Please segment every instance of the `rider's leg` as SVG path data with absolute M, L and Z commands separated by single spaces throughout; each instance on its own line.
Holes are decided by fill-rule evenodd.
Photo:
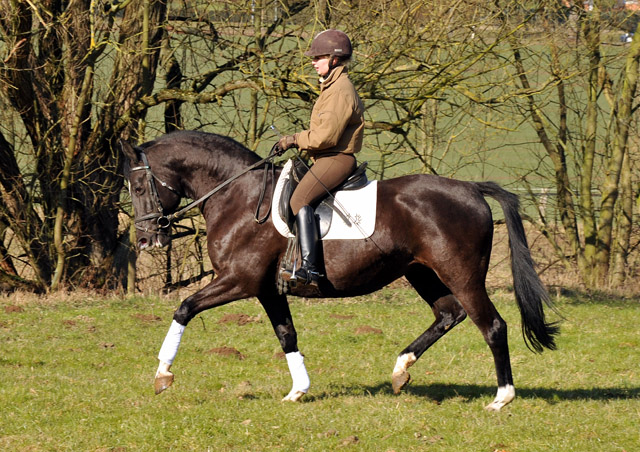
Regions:
M 282 274 L 283 279 L 287 281 L 295 280 L 296 283 L 317 286 L 319 275 L 317 269 L 317 248 L 319 237 L 318 227 L 312 205 L 327 195 L 327 191 L 333 189 L 342 182 L 352 173 L 356 166 L 355 156 L 348 154 L 339 154 L 332 156 L 318 158 L 313 166 L 302 179 L 293 193 L 290 203 L 293 212 L 296 217 L 297 235 L 301 250 L 302 264 L 298 270 L 285 270 Z
M 297 284 L 311 285 L 317 287 L 319 276 L 316 266 L 317 258 L 317 248 L 319 236 L 317 223 L 313 209 L 307 205 L 301 208 L 296 216 L 297 235 L 300 246 L 302 261 L 301 267 L 294 272 L 286 270 L 282 275 L 283 279 L 287 281 L 295 280 Z
M 317 158 L 315 163 L 311 168 L 304 176 L 296 188 L 291 198 L 290 203 L 293 214 L 297 215 L 300 209 L 306 205 L 313 205 L 327 195 L 327 191 L 333 189 L 346 179 L 356 169 L 356 160 L 354 156 L 350 154 L 339 154 L 332 156 Z

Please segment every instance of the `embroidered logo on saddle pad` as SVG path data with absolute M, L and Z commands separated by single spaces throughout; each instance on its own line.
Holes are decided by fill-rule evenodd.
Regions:
M 377 196 L 377 181 L 369 181 L 362 189 L 337 191 L 334 195 L 335 201 L 329 197 L 322 201 L 314 211 L 319 218 L 321 240 L 332 240 L 364 239 L 369 237 L 373 234 L 375 227 Z M 294 237 L 288 226 L 287 221 L 280 212 L 280 208 L 283 192 L 289 182 L 293 160 L 289 160 L 284 167 L 276 185 L 272 206 L 272 217 L 274 225 L 278 232 L 285 237 Z

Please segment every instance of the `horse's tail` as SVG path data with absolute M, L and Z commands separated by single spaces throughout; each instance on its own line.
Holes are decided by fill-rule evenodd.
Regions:
M 556 323 L 546 323 L 543 302 L 553 309 L 549 295 L 535 270 L 533 260 L 531 256 L 519 211 L 519 201 L 516 195 L 505 190 L 497 184 L 492 182 L 481 182 L 476 184 L 482 195 L 490 197 L 499 202 L 503 210 L 508 231 L 510 254 L 515 296 L 521 315 L 523 335 L 528 348 L 542 353 L 543 346 L 553 351 L 556 347 L 554 336 L 560 331 Z

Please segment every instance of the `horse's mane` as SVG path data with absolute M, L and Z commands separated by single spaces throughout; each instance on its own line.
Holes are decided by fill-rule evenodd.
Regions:
M 257 161 L 260 157 L 254 152 L 250 150 L 242 144 L 230 137 L 208 132 L 183 130 L 172 132 L 161 136 L 149 142 L 142 144 L 139 148 L 146 149 L 159 145 L 178 145 L 198 148 L 208 152 L 223 153 L 230 156 L 247 158 L 251 161 Z

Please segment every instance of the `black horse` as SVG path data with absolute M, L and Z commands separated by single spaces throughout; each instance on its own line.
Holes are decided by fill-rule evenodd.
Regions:
M 408 368 L 434 343 L 468 315 L 480 330 L 494 357 L 498 386 L 497 397 L 485 408 L 498 411 L 515 397 L 507 339 L 507 327 L 488 296 L 485 285 L 492 245 L 493 221 L 485 196 L 496 199 L 503 209 L 508 230 L 515 297 L 521 313 L 523 335 L 528 346 L 538 352 L 555 347 L 556 326 L 545 320 L 543 304 L 549 302 L 548 295 L 535 270 L 518 210 L 518 198 L 492 182 L 466 182 L 429 175 L 411 175 L 379 182 L 375 232 L 368 240 L 324 241 L 322 247 L 325 277 L 320 281 L 319 289 L 292 289 L 292 294 L 310 297 L 347 297 L 371 293 L 404 276 L 431 308 L 435 316 L 433 324 L 399 354 L 392 376 L 393 391 L 398 393 L 409 381 Z M 170 368 L 176 355 L 184 328 L 199 312 L 240 299 L 256 296 L 264 308 L 286 355 L 293 382 L 292 389 L 284 400 L 297 401 L 308 391 L 309 380 L 297 342 L 297 337 L 286 296 L 279 293 L 276 283 L 279 265 L 286 252 L 287 240 L 274 229 L 271 218 L 261 224 L 254 220 L 254 210 L 260 199 L 263 173 L 252 169 L 265 165 L 258 156 L 230 138 L 199 132 L 175 132 L 134 148 L 123 140 L 122 145 L 126 160 L 125 168 L 136 216 L 138 247 L 165 246 L 170 239 L 168 232 L 173 213 L 178 209 L 181 198 L 203 199 L 199 206 L 206 221 L 208 250 L 215 276 L 206 287 L 185 299 L 177 310 L 159 355 L 160 364 L 156 375 L 155 388 L 157 394 L 171 385 L 173 378 Z M 265 203 L 271 203 L 271 194 L 267 193 Z

